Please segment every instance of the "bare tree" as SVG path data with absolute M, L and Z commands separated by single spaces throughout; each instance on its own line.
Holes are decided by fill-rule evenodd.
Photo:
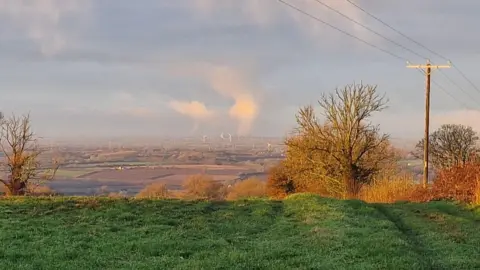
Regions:
M 456 124 L 445 124 L 431 134 L 429 140 L 429 158 L 434 168 L 438 168 L 438 169 L 456 166 L 463 165 L 472 160 L 478 158 L 479 148 L 477 144 L 479 140 L 477 133 L 470 127 Z M 424 138 L 417 143 L 413 155 L 419 158 L 423 158 Z
M 301 109 L 297 115 L 298 129 L 298 135 L 302 137 L 307 144 L 301 144 L 304 150 L 298 145 L 298 140 L 287 141 L 287 146 L 304 152 L 305 156 L 310 162 L 310 166 L 320 173 L 324 173 L 326 180 L 333 184 L 336 189 L 342 188 L 344 192 L 344 197 L 356 197 L 362 185 L 371 181 L 376 173 L 386 164 L 394 162 L 395 156 L 390 144 L 388 135 L 380 133 L 378 126 L 371 124 L 368 120 L 374 112 L 379 112 L 386 108 L 387 99 L 377 94 L 376 86 L 358 84 L 351 84 L 342 89 L 337 89 L 334 93 L 322 95 L 319 102 L 325 120 L 322 124 L 315 115 L 313 106 L 307 106 Z M 318 166 L 323 169 L 318 171 Z
M 14 114 L 10 118 L 1 120 L 0 147 L 4 157 L 4 162 L 3 166 L 9 175 L 7 179 L 0 179 L 7 189 L 7 194 L 15 196 L 18 195 L 26 195 L 31 185 L 38 185 L 43 181 L 52 180 L 58 168 L 58 162 L 53 161 L 53 168 L 42 168 L 38 158 L 41 152 L 38 146 L 36 137 L 31 129 L 29 114 L 18 118 Z

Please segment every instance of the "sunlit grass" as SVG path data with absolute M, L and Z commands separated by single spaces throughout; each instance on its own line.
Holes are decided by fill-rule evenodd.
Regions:
M 455 204 L 440 202 L 424 204 L 369 204 L 359 201 L 343 201 L 323 198 L 307 194 L 296 194 L 282 201 L 256 200 L 225 202 L 92 198 L 12 198 L 0 200 L 0 264 L 3 269 L 280 269 L 361 269 L 479 269 L 478 247 L 480 243 L 478 228 L 480 213 Z

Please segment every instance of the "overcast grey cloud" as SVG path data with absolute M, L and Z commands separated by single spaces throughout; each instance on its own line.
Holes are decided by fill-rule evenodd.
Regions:
M 255 0 L 143 0 L 139 1 L 117 0 L 93 1 L 81 0 L 0 0 L 0 77 L 1 111 L 20 113 L 31 111 L 37 133 L 54 137 L 89 136 L 217 134 L 223 132 L 263 135 L 283 135 L 295 125 L 295 113 L 299 106 L 315 103 L 321 94 L 355 81 L 374 84 L 390 98 L 390 109 L 374 117 L 385 131 L 397 137 L 421 137 L 423 123 L 424 79 L 418 72 L 406 68 L 405 63 L 333 30 L 282 5 L 277 1 Z M 398 29 L 449 58 L 464 71 L 475 84 L 480 85 L 480 79 L 474 71 L 480 58 L 480 37 L 474 34 L 480 21 L 475 11 L 480 10 L 480 2 L 473 0 L 378 1 L 356 0 L 360 4 Z M 453 69 L 445 71 L 474 98 L 468 97 L 437 72 L 432 77 L 456 98 L 454 99 L 434 85 L 432 89 L 432 129 L 445 122 L 455 122 L 470 125 L 479 130 L 480 94 Z M 312 0 L 290 0 L 289 2 L 352 34 L 416 63 L 424 60 L 365 30 Z M 326 4 L 437 62 L 442 60 L 391 31 L 343 0 L 321 0 Z

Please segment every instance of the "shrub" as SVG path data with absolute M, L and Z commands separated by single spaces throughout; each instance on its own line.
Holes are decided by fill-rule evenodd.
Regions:
M 185 191 L 186 190 L 170 190 L 169 193 L 169 198 L 176 199 L 186 199 L 188 197 Z
M 47 186 L 43 185 L 37 185 L 29 184 L 27 187 L 27 195 L 36 196 L 53 196 L 58 194 L 54 191 L 54 190 Z
M 207 175 L 199 174 L 197 175 L 193 175 L 188 177 L 184 182 L 183 187 L 185 190 L 185 194 L 188 198 L 195 199 L 220 200 L 224 198 L 225 194 L 225 189 L 224 185 L 216 181 L 211 177 Z
M 286 170 L 282 162 L 280 164 L 270 169 L 266 185 L 266 193 L 269 197 L 280 199 L 284 198 L 290 194 L 295 193 L 295 186 L 293 180 L 290 179 L 286 172 Z
M 473 204 L 475 205 L 479 205 L 480 207 L 480 178 L 477 178 L 476 185 L 474 192 L 474 197 Z
M 398 176 L 385 178 L 375 179 L 371 184 L 365 185 L 362 188 L 359 195 L 359 199 L 363 200 L 370 203 L 393 203 L 398 201 L 407 200 L 411 198 L 413 193 L 416 191 L 418 185 L 415 182 L 413 177 L 408 175 L 404 175 L 402 176 Z
M 169 196 L 169 192 L 165 183 L 153 183 L 148 185 L 139 192 L 136 196 L 136 198 L 168 198 Z
M 265 188 L 265 183 L 255 178 L 250 178 L 243 181 L 237 183 L 230 189 L 228 193 L 227 200 L 235 200 L 247 198 L 259 197 L 263 197 L 266 195 Z
M 445 169 L 439 170 L 438 174 L 434 181 L 430 190 L 428 200 L 444 200 L 442 199 L 453 200 L 468 203 L 474 203 L 478 196 L 478 184 L 480 173 L 480 163 L 469 163 L 471 164 L 461 165 Z

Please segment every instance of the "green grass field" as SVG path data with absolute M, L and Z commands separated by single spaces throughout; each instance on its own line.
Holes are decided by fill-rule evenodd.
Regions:
M 480 269 L 480 208 L 471 209 L 451 203 L 439 202 L 424 204 L 412 204 L 408 203 L 391 205 L 368 204 L 358 201 L 339 201 L 305 194 L 293 196 L 283 201 L 258 200 L 254 201 L 220 202 L 159 201 L 87 198 L 24 198 L 0 200 L 0 265 L 5 269 L 245 269 Z

